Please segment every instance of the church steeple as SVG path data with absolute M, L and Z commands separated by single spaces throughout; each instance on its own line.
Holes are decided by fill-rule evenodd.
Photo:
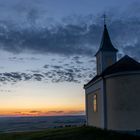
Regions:
M 105 20 L 104 21 L 104 29 L 101 42 L 99 49 L 96 54 L 95 57 L 96 55 L 97 63 L 97 74 L 101 74 L 103 71 L 104 70 L 109 66 L 115 63 L 116 61 L 116 54 L 118 50 L 114 47 L 111 41 L 108 31 Z
M 113 52 L 111 51 L 117 52 L 118 51 L 112 44 L 108 31 L 106 24 L 104 24 L 104 29 L 101 42 L 100 47 L 96 54 L 97 56 L 98 52 L 103 51 L 109 51 Z

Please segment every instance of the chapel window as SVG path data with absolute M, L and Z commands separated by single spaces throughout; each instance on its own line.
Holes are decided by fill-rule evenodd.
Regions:
M 94 98 L 93 101 L 93 108 L 94 112 L 97 112 L 97 95 L 95 94 L 93 98 Z

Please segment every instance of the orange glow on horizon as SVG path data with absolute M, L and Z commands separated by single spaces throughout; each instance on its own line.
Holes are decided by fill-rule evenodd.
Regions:
M 49 116 L 68 115 L 75 115 L 84 114 L 85 105 L 84 104 L 84 93 L 82 93 L 83 89 L 81 89 L 81 85 L 69 84 L 64 84 L 66 83 L 60 84 L 45 84 L 40 83 L 40 84 L 31 85 L 29 84 L 25 84 L 15 87 L 15 85 L 12 85 L 15 92 L 11 94 L 1 94 L 0 103 L 1 101 L 0 112 L 0 116 Z
M 39 108 L 21 109 L 18 108 L 16 109 L 10 108 L 12 109 L 8 108 L 4 108 L 6 109 L 2 108 L 2 110 L 0 107 L 0 116 L 14 116 L 12 117 L 16 116 L 14 117 L 19 116 L 55 116 L 70 115 L 83 115 L 84 113 L 84 109 L 82 104 L 81 106 L 73 107 L 67 107 L 69 106 L 62 107 L 58 107 L 56 108 L 50 107 L 46 109 L 44 108 L 45 109 L 40 108 L 42 109 Z

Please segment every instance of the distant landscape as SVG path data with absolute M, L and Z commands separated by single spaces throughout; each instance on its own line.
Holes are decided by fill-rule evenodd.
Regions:
M 2 133 L 12 132 L 35 131 L 41 130 L 49 128 L 58 128 L 67 127 L 76 126 L 80 126 L 84 125 L 86 120 L 85 121 L 85 116 L 50 116 L 48 117 L 1 117 L 0 120 L 0 132 Z

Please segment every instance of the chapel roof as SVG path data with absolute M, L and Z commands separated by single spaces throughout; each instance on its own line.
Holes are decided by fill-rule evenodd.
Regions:
M 97 79 L 102 78 L 105 76 L 112 74 L 116 74 L 122 72 L 127 72 L 140 71 L 140 63 L 135 60 L 129 56 L 127 55 L 126 55 L 118 61 L 112 65 L 108 67 L 99 75 L 97 75 L 90 81 L 83 87 L 85 87 L 91 84 L 97 80 Z
M 120 72 L 136 71 L 139 71 L 140 69 L 140 63 L 135 60 L 129 56 L 127 55 L 126 55 L 114 64 L 110 66 L 103 71 L 102 75 L 106 75 Z

